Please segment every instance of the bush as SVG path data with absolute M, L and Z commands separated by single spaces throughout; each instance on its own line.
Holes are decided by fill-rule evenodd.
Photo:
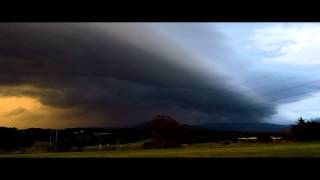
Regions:
M 265 143 L 273 141 L 272 140 L 269 134 L 261 134 L 257 135 L 257 141 L 260 142 Z
M 146 149 L 157 148 L 157 147 L 156 143 L 155 143 L 151 141 L 148 141 L 143 144 L 143 148 Z
M 233 142 L 229 141 L 224 141 L 220 144 L 227 145 L 229 145 Z

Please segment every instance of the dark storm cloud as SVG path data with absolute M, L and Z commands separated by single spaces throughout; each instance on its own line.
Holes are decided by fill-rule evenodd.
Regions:
M 315 76 L 304 76 L 295 74 L 291 74 L 287 72 L 284 74 L 277 72 L 273 74 L 267 74 L 266 76 L 262 76 L 262 78 L 258 78 L 254 81 L 251 81 L 250 89 L 266 100 L 267 102 L 271 102 L 278 105 L 295 102 L 303 99 L 319 91 L 320 84 L 319 86 L 320 79 Z
M 160 38 L 153 38 L 148 42 L 144 42 L 154 34 L 144 30 L 144 24 L 131 25 L 123 27 L 112 24 L 106 24 L 98 26 L 107 28 L 96 30 L 92 24 L 53 23 L 49 24 L 43 23 L 39 24 L 23 23 L 12 24 L 2 23 L 0 27 L 0 86 L 30 85 L 38 89 L 25 91 L 18 90 L 6 93 L 2 91 L 3 95 L 18 93 L 39 97 L 44 104 L 57 107 L 68 108 L 75 107 L 79 108 L 84 112 L 96 112 L 106 119 L 106 123 L 114 125 L 133 125 L 149 119 L 159 113 L 168 113 L 182 121 L 190 123 L 224 121 L 237 122 L 241 121 L 246 122 L 259 121 L 275 112 L 274 107 L 264 104 L 260 104 L 244 96 L 234 88 L 230 88 L 224 80 L 224 76 L 219 73 L 220 69 L 211 69 L 211 72 L 202 72 L 200 67 L 206 66 L 186 51 L 169 50 L 170 42 Z M 135 35 L 146 35 L 141 40 L 141 45 L 129 40 Z M 95 119 L 88 119 L 89 122 Z

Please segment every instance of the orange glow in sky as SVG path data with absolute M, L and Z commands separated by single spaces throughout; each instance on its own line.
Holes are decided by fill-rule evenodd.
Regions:
M 3 115 L 4 115 L 18 109 L 22 109 L 21 108 L 26 110 L 31 111 L 39 109 L 41 107 L 41 103 L 37 100 L 32 98 L 26 97 L 0 97 L 0 116 Z
M 89 118 L 88 113 L 82 114 L 79 115 L 79 111 L 77 109 L 59 108 L 50 106 L 43 104 L 36 98 L 25 96 L 0 96 L 0 127 L 14 127 L 19 129 L 34 128 L 58 128 L 75 127 L 79 127 L 83 126 L 86 127 L 92 125 L 92 122 L 82 120 Z M 97 123 L 105 123 L 99 121 L 99 116 L 94 115 L 90 114 L 90 117 L 98 120 Z
M 25 96 L 3 96 L 5 97 L 0 97 L 0 127 L 2 126 L 9 127 L 24 128 L 42 126 L 43 126 L 49 123 L 46 121 L 37 121 L 40 119 L 45 119 L 42 117 L 48 116 L 52 110 L 45 106 L 41 103 L 41 102 L 34 98 L 29 97 Z

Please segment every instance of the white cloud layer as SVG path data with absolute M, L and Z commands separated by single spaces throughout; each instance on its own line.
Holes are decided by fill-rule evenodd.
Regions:
M 286 104 L 280 105 L 277 109 L 281 116 L 283 118 L 285 117 L 286 119 L 279 118 L 279 114 L 278 113 L 275 117 L 277 122 L 282 123 L 279 121 L 286 121 L 288 118 L 291 122 L 295 120 L 299 117 L 301 116 L 305 118 L 310 119 L 317 117 L 320 117 L 320 108 L 318 104 L 320 100 L 320 92 L 315 92 L 317 93 L 314 93 L 308 97 L 299 101 L 294 102 Z
M 250 46 L 271 54 L 271 56 L 263 60 L 272 61 L 286 63 L 292 65 L 320 65 L 320 24 L 313 23 L 315 24 L 279 24 L 271 26 L 265 28 L 257 29 L 251 38 L 252 45 Z

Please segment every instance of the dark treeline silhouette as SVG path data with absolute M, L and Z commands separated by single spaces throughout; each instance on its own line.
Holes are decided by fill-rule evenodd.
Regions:
M 142 140 L 147 139 L 146 131 L 144 129 L 134 128 L 72 128 L 60 130 L 33 128 L 28 129 L 20 130 L 13 128 L 0 127 L 0 152 L 11 152 L 19 150 L 23 152 L 25 149 L 35 145 L 38 142 L 42 142 L 40 146 L 45 146 L 46 151 L 82 151 L 85 146 L 99 145 L 100 144 L 107 145 L 105 144 L 113 145 L 134 142 Z
M 212 142 L 223 142 L 227 144 L 234 142 L 238 142 L 238 137 L 248 137 L 253 136 L 257 138 L 257 142 L 267 143 L 272 141 L 271 136 L 280 136 L 285 138 L 290 137 L 284 132 L 247 132 L 225 131 L 215 131 L 207 129 L 201 128 L 196 128 L 185 125 L 179 123 L 174 119 L 168 116 L 157 116 L 152 120 L 146 123 L 146 127 L 148 131 L 150 140 L 144 143 L 143 148 L 160 148 L 179 147 L 183 144 L 190 144 Z
M 316 121 L 307 121 L 300 117 L 295 125 L 293 125 L 291 129 L 291 133 L 294 139 L 301 141 L 313 141 L 320 140 L 320 122 Z
M 71 129 L 61 130 L 58 136 L 57 147 L 59 151 L 69 151 L 73 147 L 77 147 L 77 151 L 82 151 L 85 146 L 91 146 L 100 144 L 107 145 L 105 144 L 113 145 L 134 142 L 146 139 L 147 137 L 146 133 L 144 129 L 132 128 L 114 128 L 110 129 L 102 128 L 79 128 L 75 129 Z
M 35 128 L 20 130 L 13 128 L 8 128 L 0 127 L 0 151 L 5 153 L 19 151 L 23 153 L 26 149 L 40 146 L 47 151 L 82 151 L 86 146 L 107 145 L 117 145 L 140 141 L 145 141 L 143 148 L 162 148 L 179 147 L 185 144 L 191 144 L 213 142 L 222 142 L 226 144 L 234 142 L 238 142 L 240 137 L 257 137 L 256 142 L 268 143 L 272 141 L 271 136 L 280 137 L 285 140 L 309 141 L 316 140 L 320 140 L 320 122 L 314 121 L 307 121 L 301 118 L 291 128 L 284 131 L 272 132 L 249 132 L 223 131 L 213 130 L 181 124 L 176 120 L 168 116 L 157 116 L 150 121 L 147 121 L 144 126 L 133 128 L 72 128 L 60 130 Z
M 19 131 L 15 128 L 8 128 L 0 127 L 0 151 L 7 152 L 15 150 L 20 147 L 28 147 L 34 144 L 33 143 L 31 136 L 23 131 Z

